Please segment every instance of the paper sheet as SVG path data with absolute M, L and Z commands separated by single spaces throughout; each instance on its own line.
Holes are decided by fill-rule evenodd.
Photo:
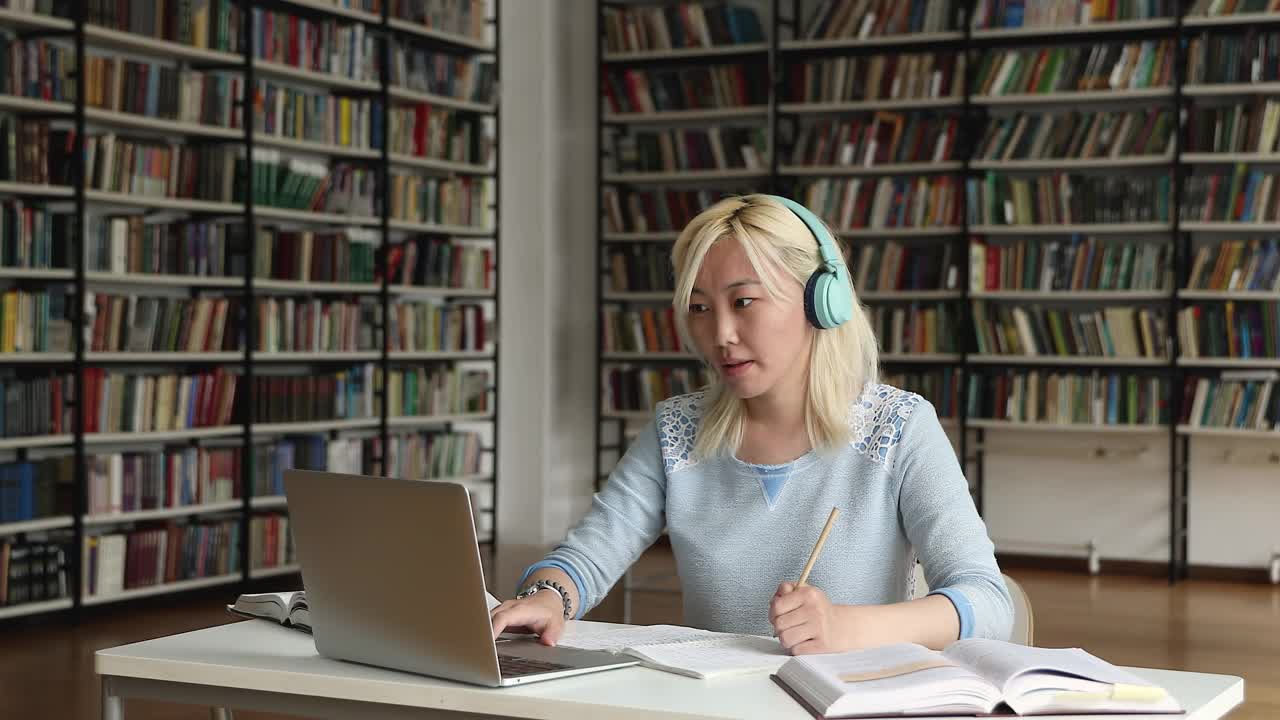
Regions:
M 701 629 L 674 625 L 620 626 L 603 623 L 571 622 L 566 624 L 565 630 L 559 642 L 558 646 L 588 650 L 600 650 L 617 653 L 626 649 L 664 643 L 682 642 L 714 637 L 720 634 Z
M 628 653 L 663 669 L 697 677 L 706 678 L 755 672 L 774 672 L 790 657 L 775 638 L 745 635 L 717 635 L 713 637 L 694 641 L 645 646 Z

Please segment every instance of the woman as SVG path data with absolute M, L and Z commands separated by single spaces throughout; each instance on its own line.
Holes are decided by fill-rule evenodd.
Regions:
M 683 339 L 717 374 L 707 390 L 667 399 L 622 458 L 583 519 L 553 552 L 526 572 L 516 599 L 503 603 L 492 612 L 494 636 L 508 628 L 536 632 L 547 645 L 558 641 L 566 618 L 580 616 L 597 603 L 666 526 L 682 583 L 685 624 L 720 631 L 775 635 L 791 654 L 831 652 L 909 641 L 937 649 L 964 637 L 1007 638 L 1013 611 L 984 524 L 975 511 L 962 470 L 931 404 L 913 393 L 877 383 L 877 343 L 829 230 L 812 213 L 790 200 L 764 194 L 724 199 L 698 215 L 682 232 L 673 249 L 676 317 Z M 794 584 L 833 505 L 842 511 L 804 587 Z M 910 600 L 917 552 L 932 592 Z

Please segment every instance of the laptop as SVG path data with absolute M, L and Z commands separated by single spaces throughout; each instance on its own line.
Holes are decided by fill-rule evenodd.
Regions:
M 543 646 L 531 636 L 493 638 L 479 551 L 468 492 L 460 484 L 295 470 L 283 473 L 291 529 L 308 603 L 315 645 L 321 656 L 491 687 L 503 687 L 630 666 L 638 662 L 605 652 Z

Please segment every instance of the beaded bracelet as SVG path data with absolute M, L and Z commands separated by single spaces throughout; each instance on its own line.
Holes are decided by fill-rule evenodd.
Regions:
M 554 581 L 542 579 L 537 581 L 516 595 L 516 599 L 523 599 L 532 595 L 543 589 L 549 589 L 556 592 L 561 598 L 564 608 L 564 619 L 568 620 L 572 617 L 571 608 L 571 601 L 568 593 L 561 585 Z

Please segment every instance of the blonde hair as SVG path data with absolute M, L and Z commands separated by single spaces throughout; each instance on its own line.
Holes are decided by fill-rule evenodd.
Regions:
M 679 334 L 688 347 L 696 350 L 688 327 L 688 310 L 695 279 L 712 245 L 722 240 L 737 240 L 771 298 L 779 297 L 784 279 L 804 284 L 820 264 L 819 247 L 811 231 L 791 210 L 765 194 L 728 197 L 702 211 L 681 232 L 671 254 L 676 281 L 673 303 Z M 809 442 L 814 449 L 834 449 L 850 442 L 849 410 L 867 383 L 878 379 L 878 344 L 866 314 L 855 293 L 852 318 L 835 329 L 817 330 L 810 351 L 804 419 Z M 694 451 L 700 458 L 737 450 L 742 442 L 746 403 L 728 390 L 715 373 L 704 400 Z

